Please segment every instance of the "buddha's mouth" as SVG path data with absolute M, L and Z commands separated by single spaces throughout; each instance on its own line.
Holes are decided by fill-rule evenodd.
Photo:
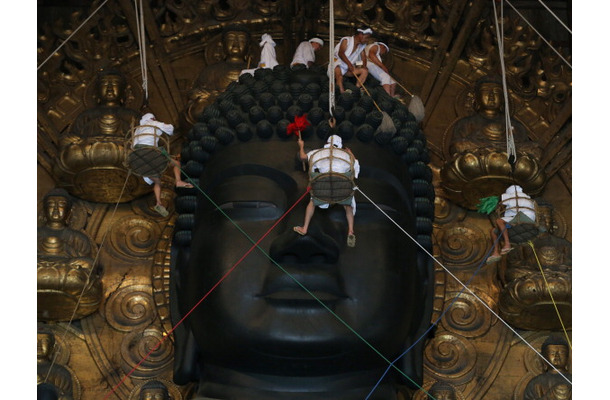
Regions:
M 334 268 L 328 268 L 309 266 L 306 272 L 301 269 L 298 271 L 290 271 L 289 268 L 284 268 L 288 273 L 282 271 L 278 269 L 269 273 L 265 280 L 262 291 L 258 296 L 263 298 L 271 304 L 279 306 L 310 307 L 323 307 L 323 304 L 330 306 L 340 300 L 348 297 L 340 286 L 338 274 L 334 272 Z

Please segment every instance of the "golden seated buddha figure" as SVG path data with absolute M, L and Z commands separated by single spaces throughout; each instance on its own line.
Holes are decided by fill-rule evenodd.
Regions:
M 230 25 L 222 32 L 221 43 L 217 46 L 218 54 L 211 55 L 210 58 L 215 58 L 219 61 L 203 68 L 189 93 L 189 99 L 185 114 L 186 122 L 185 126 L 193 124 L 197 122 L 197 118 L 206 106 L 212 103 L 219 93 L 225 90 L 230 83 L 238 80 L 240 72 L 248 67 L 247 62 L 251 40 L 249 31 L 245 27 L 238 25 Z M 211 47 L 208 51 L 212 51 Z
M 72 229 L 67 224 L 67 219 L 72 206 L 69 194 L 63 189 L 52 189 L 44 198 L 43 211 L 46 218 L 46 224 L 37 229 L 37 281 L 38 319 L 44 321 L 68 321 L 74 315 L 75 320 L 95 312 L 100 304 L 102 292 L 99 277 L 91 272 L 93 267 L 93 261 L 96 246 L 90 238 L 83 232 Z
M 443 185 L 452 200 L 468 209 L 474 209 L 479 199 L 497 193 L 501 193 L 506 186 L 517 183 L 528 193 L 536 195 L 542 191 L 546 176 L 539 163 L 541 149 L 538 144 L 529 139 L 525 127 L 518 121 L 511 119 L 511 123 L 517 155 L 513 167 L 509 162 L 506 149 L 506 126 L 503 105 L 503 91 L 501 81 L 494 77 L 483 77 L 477 81 L 474 89 L 476 114 L 462 118 L 453 123 L 448 130 L 449 137 L 448 158 L 441 171 Z
M 61 186 L 65 187 L 72 195 L 89 201 L 114 203 L 119 200 L 126 202 L 150 192 L 150 188 L 135 176 L 130 175 L 126 186 L 121 197 L 122 189 L 128 176 L 128 171 L 124 164 L 125 156 L 125 138 L 131 127 L 138 124 L 140 113 L 124 106 L 127 82 L 125 77 L 117 70 L 107 70 L 97 75 L 95 95 L 97 106 L 86 110 L 77 116 L 67 133 L 60 137 L 59 154 L 56 170 Z
M 529 243 L 522 243 L 507 255 L 505 263 L 501 263 L 499 267 L 499 275 L 502 286 L 499 302 L 500 315 L 513 326 L 521 329 L 544 330 L 562 329 L 562 323 L 567 327 L 571 326 L 572 296 L 572 261 L 571 244 L 568 240 L 554 235 L 553 222 L 550 218 L 541 218 L 546 230 L 531 241 L 533 249 Z M 543 204 L 539 209 L 543 212 L 548 210 L 551 206 Z M 557 312 L 561 314 L 561 321 L 558 317 Z
M 69 369 L 57 361 L 53 364 L 54 355 L 57 351 L 55 338 L 53 332 L 47 328 L 39 327 L 37 334 L 37 372 L 38 398 L 55 398 L 61 400 L 71 400 L 80 398 L 80 385 Z

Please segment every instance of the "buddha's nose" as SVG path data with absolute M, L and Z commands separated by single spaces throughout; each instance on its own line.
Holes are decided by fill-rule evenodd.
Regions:
M 279 263 L 315 264 L 332 264 L 337 262 L 339 255 L 339 247 L 336 241 L 317 226 L 312 225 L 306 235 L 301 235 L 291 230 L 285 232 L 276 237 L 271 245 L 270 252 L 271 257 Z

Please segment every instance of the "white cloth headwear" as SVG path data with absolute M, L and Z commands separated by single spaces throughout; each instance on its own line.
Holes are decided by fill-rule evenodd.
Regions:
M 270 34 L 264 33 L 261 38 L 261 42 L 259 44 L 260 47 L 263 47 L 265 43 L 269 43 L 275 46 L 276 44 L 272 38 Z
M 310 44 L 311 43 L 317 43 L 321 46 L 325 45 L 324 44 L 323 40 L 319 38 L 315 37 L 311 39 L 309 39 Z
M 145 125 L 145 122 L 150 121 L 155 119 L 155 118 L 154 114 L 151 113 L 147 113 L 143 115 L 140 121 L 140 125 Z
M 512 185 L 507 188 L 506 193 L 512 193 L 523 192 L 523 190 L 521 186 L 517 185 Z
M 326 147 L 334 146 L 338 148 L 342 148 L 342 139 L 340 136 L 336 135 L 331 135 L 327 140 L 328 145 L 324 147 Z
M 358 28 L 357 31 L 363 34 L 367 34 L 372 35 L 373 33 L 372 29 L 369 28 L 363 29 Z

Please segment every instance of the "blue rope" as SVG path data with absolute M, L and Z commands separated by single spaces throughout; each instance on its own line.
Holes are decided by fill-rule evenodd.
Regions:
M 449 305 L 441 314 L 435 322 L 423 333 L 421 337 L 417 340 L 399 356 L 393 361 L 390 364 L 372 389 L 367 396 L 365 400 L 369 399 L 389 371 L 391 367 L 405 355 L 418 343 L 434 328 L 453 305 L 464 291 L 466 287 L 463 287 L 458 294 Z M 466 286 L 468 286 L 480 270 L 485 263 L 490 254 L 498 243 L 503 233 L 507 228 L 505 228 L 498 236 L 495 241 L 493 245 L 487 253 L 471 277 L 466 283 Z M 430 398 L 434 399 L 434 397 L 427 393 Z

